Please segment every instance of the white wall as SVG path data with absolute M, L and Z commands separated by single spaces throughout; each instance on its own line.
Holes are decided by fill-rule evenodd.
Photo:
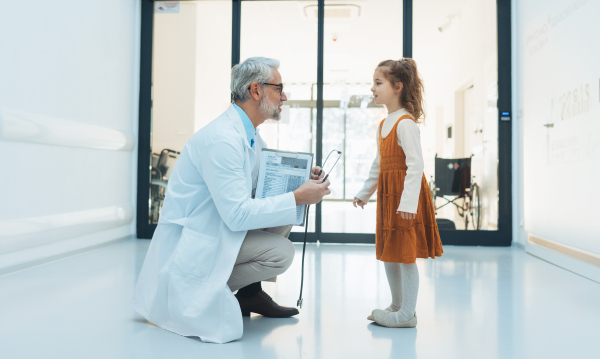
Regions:
M 596 188 L 596 181 L 600 174 L 600 105 L 599 101 L 600 61 L 600 48 L 597 44 L 600 27 L 596 17 L 600 12 L 600 0 L 523 0 L 515 3 L 516 17 L 513 27 L 514 61 L 513 91 L 515 95 L 513 112 L 517 113 L 515 127 L 516 133 L 514 171 L 516 177 L 514 205 L 517 243 L 530 247 L 526 238 L 530 234 L 600 255 L 600 240 L 598 220 L 600 193 Z M 566 266 L 560 256 L 552 260 Z M 553 124 L 553 128 L 545 128 L 544 124 Z
M 194 131 L 197 131 L 216 118 L 228 108 L 231 102 L 230 79 L 231 79 L 232 5 L 231 1 L 200 1 L 196 3 L 197 8 L 196 63 L 196 107 L 194 125 Z
M 157 153 L 166 148 L 181 151 L 185 144 L 194 133 L 224 112 L 230 104 L 231 40 L 231 1 L 190 1 L 180 3 L 180 13 L 156 13 L 154 19 L 153 74 L 153 101 L 152 144 L 153 152 Z
M 153 96 L 152 147 L 154 153 L 158 153 L 165 148 L 181 151 L 184 145 L 194 132 L 194 121 L 196 90 L 196 37 L 197 17 L 196 2 L 181 2 L 179 13 L 157 13 L 154 17 L 153 70 Z
M 81 1 L 75 0 L 49 1 L 34 0 L 25 2 L 3 1 L 0 13 L 0 133 L 0 270 L 114 240 L 135 233 L 134 218 L 138 98 L 140 2 L 136 0 Z

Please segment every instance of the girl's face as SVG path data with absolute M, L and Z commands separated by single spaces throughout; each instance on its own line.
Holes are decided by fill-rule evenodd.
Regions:
M 374 103 L 378 105 L 386 105 L 394 103 L 399 101 L 399 91 L 395 91 L 392 85 L 385 77 L 382 71 L 379 68 L 375 70 L 373 77 L 373 85 L 371 89 L 374 97 Z

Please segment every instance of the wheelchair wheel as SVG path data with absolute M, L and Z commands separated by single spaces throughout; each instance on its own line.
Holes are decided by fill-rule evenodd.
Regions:
M 150 214 L 149 219 L 152 224 L 157 224 L 162 206 L 166 193 L 166 182 L 158 180 L 152 180 L 150 186 Z
M 482 218 L 481 213 L 481 206 L 482 208 L 480 190 L 477 184 L 473 183 L 470 195 L 471 199 L 470 208 L 470 212 L 472 219 L 472 224 L 475 230 L 481 229 Z
M 435 215 L 437 215 L 436 198 L 437 193 L 435 185 L 435 180 L 434 182 L 433 177 L 432 175 L 431 181 L 428 183 L 430 190 L 432 201 L 434 208 Z

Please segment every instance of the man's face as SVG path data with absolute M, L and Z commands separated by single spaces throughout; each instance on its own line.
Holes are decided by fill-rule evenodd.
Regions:
M 268 119 L 272 119 L 277 121 L 280 120 L 281 107 L 283 103 L 287 98 L 284 91 L 280 92 L 280 88 L 276 86 L 266 85 L 264 87 L 264 94 L 263 98 L 259 101 L 259 109 L 262 115 Z M 272 69 L 273 78 L 270 83 L 273 84 L 282 84 L 282 80 L 281 75 L 277 69 Z

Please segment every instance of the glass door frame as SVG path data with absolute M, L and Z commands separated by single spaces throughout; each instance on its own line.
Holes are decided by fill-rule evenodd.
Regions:
M 497 230 L 439 230 L 444 245 L 510 246 L 512 242 L 512 123 L 511 28 L 511 0 L 496 0 L 497 16 L 498 92 L 498 172 L 499 214 Z M 141 12 L 140 69 L 138 154 L 137 219 L 137 238 L 151 238 L 157 225 L 149 224 L 149 201 L 151 160 L 152 80 L 152 57 L 154 0 L 142 0 Z M 317 73 L 316 164 L 322 164 L 323 116 L 324 50 L 324 18 L 325 0 L 318 0 L 318 36 Z M 338 243 L 375 243 L 375 235 L 359 233 L 322 233 L 322 210 L 321 203 L 311 208 L 316 211 L 315 222 L 315 232 L 307 234 L 307 242 Z M 232 0 L 232 38 L 231 65 L 239 64 L 240 59 L 242 2 L 251 0 Z M 413 0 L 403 0 L 403 57 L 412 57 L 413 29 Z M 303 232 L 292 232 L 289 239 L 297 243 L 303 241 Z

